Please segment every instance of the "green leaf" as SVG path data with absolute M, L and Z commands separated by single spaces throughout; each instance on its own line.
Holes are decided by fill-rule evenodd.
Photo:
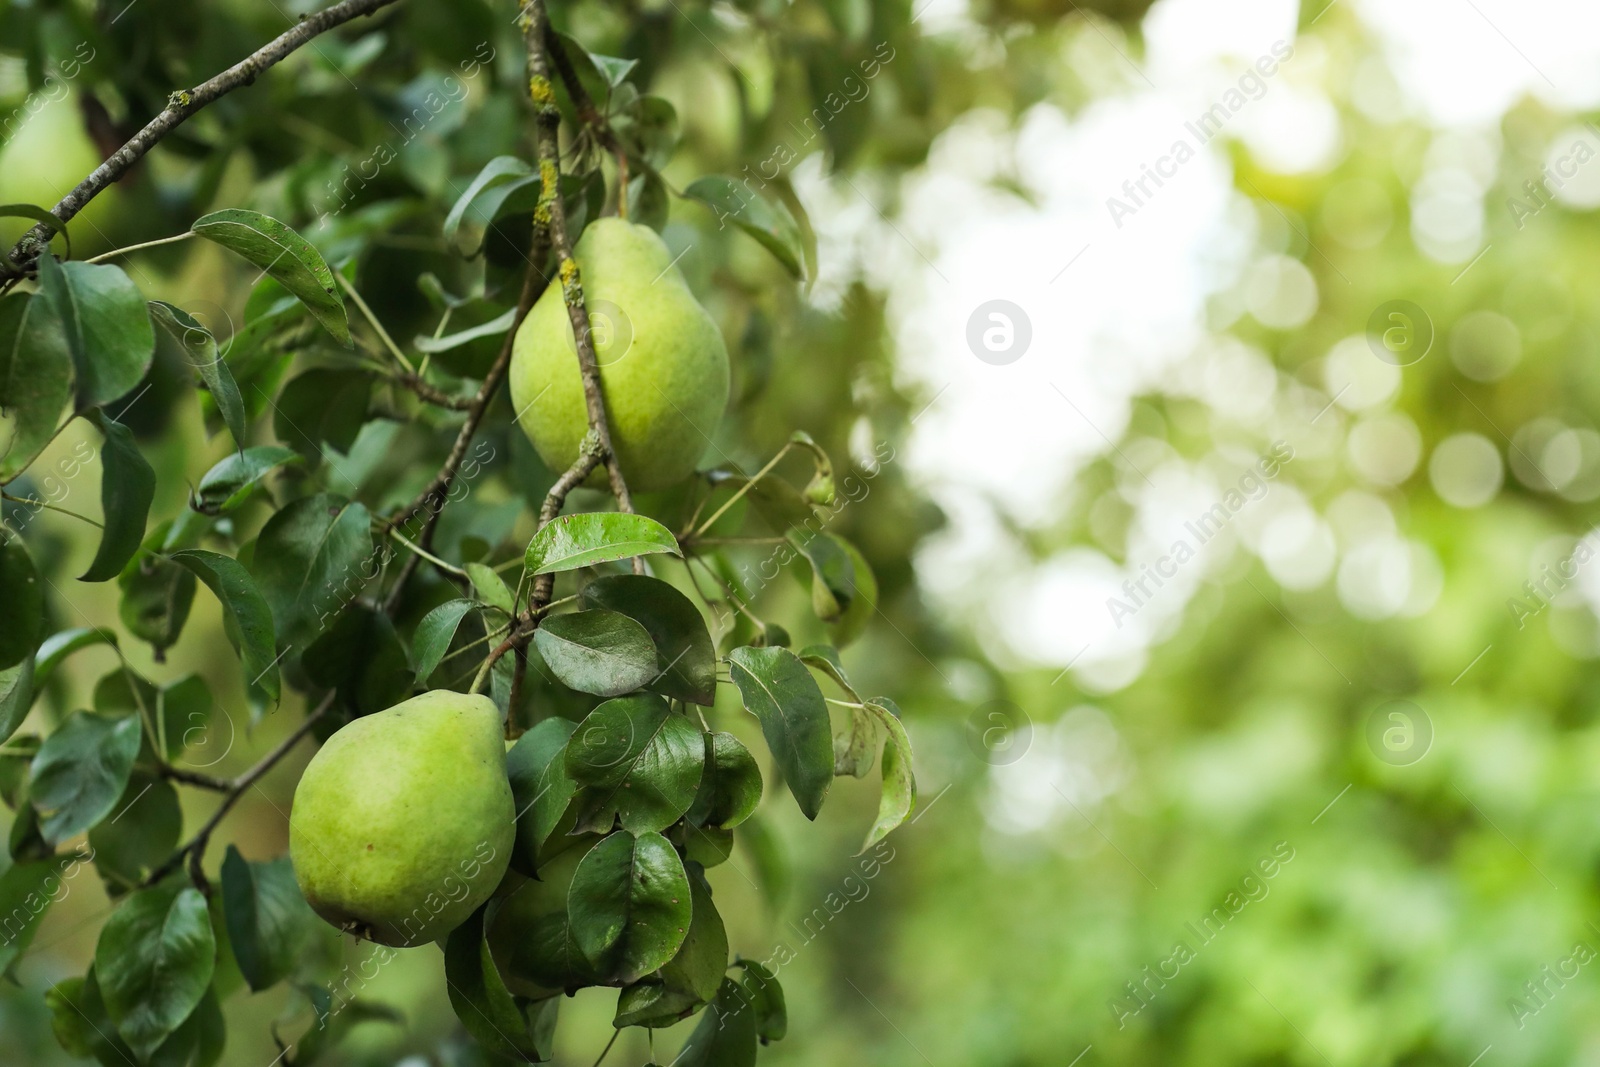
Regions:
M 534 632 L 535 643 L 546 664 L 561 683 L 574 690 L 604 697 L 613 697 L 640 689 L 658 676 L 657 651 L 644 626 L 625 615 L 599 608 L 574 613 L 546 616 Z
M 30 657 L 13 666 L 0 671 L 0 744 L 9 739 L 26 719 L 35 690 L 34 681 L 34 660 Z
M 840 687 L 853 701 L 860 702 L 859 697 L 849 680 L 844 668 L 837 649 L 830 645 L 822 644 L 813 644 L 803 648 L 798 652 L 799 657 L 807 666 L 821 671 Z
M 234 845 L 229 844 L 221 869 L 221 888 L 226 929 L 235 960 L 250 989 L 257 992 L 269 988 L 290 975 L 318 929 L 319 920 L 303 898 L 287 856 L 264 862 L 247 862 Z
M 787 1033 L 787 1014 L 785 997 L 776 976 L 761 964 L 750 960 L 741 959 L 736 962 L 746 971 L 739 983 L 755 1017 L 758 1037 L 762 1044 L 782 1039 Z
M 412 652 L 417 665 L 416 677 L 425 683 L 447 653 L 462 619 L 478 605 L 470 599 L 454 599 L 441 604 L 428 612 L 418 624 L 412 638 Z
M 95 951 L 95 967 L 107 1011 L 122 1037 L 139 1057 L 146 1059 L 190 1016 L 206 993 L 214 971 L 216 946 L 204 896 L 192 887 L 160 886 L 135 892 L 117 907 L 101 932 Z
M 450 351 L 485 337 L 503 336 L 511 327 L 515 321 L 516 309 L 512 308 L 496 317 L 478 325 L 439 337 L 417 335 L 413 342 L 418 350 L 427 354 L 436 354 Z
M 191 673 L 178 680 L 162 685 L 156 695 L 156 722 L 162 733 L 166 759 L 170 761 L 181 755 L 194 738 L 200 746 L 206 744 L 207 725 L 217 704 L 204 677 Z
M 50 676 L 65 658 L 75 652 L 85 648 L 103 644 L 115 647 L 117 642 L 115 632 L 104 628 L 77 628 L 62 631 L 52 635 L 40 644 L 35 659 L 35 679 L 37 686 L 41 688 L 48 683 Z
M 75 1055 L 94 1057 L 103 1067 L 132 1067 L 138 1055 L 122 1040 L 108 1012 L 95 969 L 91 966 L 84 979 L 72 979 L 58 984 L 45 996 L 53 1012 L 52 1027 L 61 1045 Z M 142 1059 L 151 1067 L 212 1067 L 220 1058 L 225 1041 L 225 1025 L 215 991 L 208 988 L 199 1004 L 183 1023 L 150 1055 Z
M 754 1067 L 757 1051 L 757 1024 L 754 1012 L 750 1011 L 742 987 L 730 979 L 724 978 L 715 997 L 674 1062 L 674 1067 Z
M 665 166 L 679 142 L 679 124 L 676 110 L 670 102 L 659 96 L 643 95 L 622 114 L 613 117 L 613 128 L 625 145 L 651 167 L 658 168 Z
M 0 746 L 0 802 L 13 809 L 22 803 L 26 808 L 26 790 L 30 762 L 38 751 L 40 739 L 37 735 L 30 733 L 15 737 L 12 743 Z M 4 859 L 0 859 L 0 864 L 4 864 Z
M 704 1002 L 691 993 L 678 989 L 671 989 L 658 979 L 648 977 L 620 991 L 612 1025 L 618 1030 L 627 1027 L 662 1028 L 669 1027 L 692 1015 Z
M 886 696 L 867 703 L 867 707 L 885 727 L 888 734 L 882 757 L 882 789 L 878 815 L 860 851 L 864 852 L 905 821 L 915 807 L 916 787 L 912 765 L 912 750 L 897 707 Z
M 613 57 L 590 52 L 589 54 L 596 67 L 611 88 L 616 88 L 624 82 L 629 74 L 638 64 L 638 60 Z
M 692 912 L 691 924 L 681 949 L 660 971 L 665 988 L 690 994 L 702 1003 L 715 998 L 728 963 L 728 942 L 724 924 L 713 903 L 711 889 L 699 864 L 691 863 L 685 867 L 691 890 Z
M 173 553 L 168 558 L 190 570 L 211 589 L 221 603 L 229 623 L 228 637 L 244 663 L 248 684 L 262 686 L 274 702 L 279 698 L 280 686 L 276 663 L 275 636 L 271 610 L 249 573 L 237 560 L 208 550 L 192 549 Z
M 44 610 L 44 585 L 22 540 L 0 531 L 0 605 L 4 605 L 5 625 L 0 627 L 0 669 L 7 669 L 33 656 L 40 643 L 45 625 Z
M 12 823 L 8 837 L 8 847 L 11 858 L 19 862 L 48 859 L 55 855 L 55 847 L 44 839 L 40 831 L 39 815 L 31 805 L 25 803 L 18 811 L 16 817 Z
M 530 1031 L 530 1020 L 501 979 L 485 937 L 485 904 L 449 935 L 444 952 L 445 976 L 450 1003 L 470 1035 L 491 1052 L 528 1062 L 548 1060 L 549 1047 L 542 1052 Z
M 203 732 L 214 703 L 204 679 L 192 674 L 159 688 L 123 664 L 102 677 L 94 687 L 93 706 L 98 713 L 110 717 L 124 716 L 135 717 L 162 736 L 153 737 L 147 732 L 139 757 L 146 760 L 155 757 L 157 740 L 165 740 L 164 756 L 169 759 L 182 753 L 185 733 Z
M 31 766 L 30 801 L 41 817 L 40 831 L 48 842 L 56 844 L 86 830 L 111 813 L 126 788 L 142 737 L 140 719 L 136 716 L 107 717 L 78 710 L 67 717 L 59 728 L 43 742 Z
M 761 648 L 741 647 L 730 654 L 731 675 L 747 709 L 759 719 L 769 749 L 783 771 L 791 793 L 808 819 L 816 819 L 834 776 L 831 729 L 826 703 L 817 683 L 797 656 L 782 647 Z
M 499 156 L 489 161 L 468 186 L 449 211 L 443 224 L 442 232 L 447 241 L 453 241 L 462 223 L 471 209 L 474 220 L 486 223 L 494 218 L 496 210 L 510 192 L 527 184 L 538 184 L 539 178 L 527 162 L 515 156 Z
M 387 613 L 359 601 L 348 606 L 333 620 L 332 625 L 305 650 L 302 661 L 307 676 L 319 686 L 336 689 L 343 705 L 355 717 L 383 711 L 410 695 L 413 677 L 405 647 Z
M 298 461 L 299 455 L 292 449 L 280 446 L 257 446 L 230 454 L 211 468 L 201 479 L 195 495 L 194 505 L 197 510 L 210 514 L 229 511 L 245 501 L 253 490 L 268 473 L 280 466 Z
M 538 787 L 529 808 L 527 801 L 518 801 L 519 823 L 517 833 L 517 843 L 526 849 L 524 856 L 536 855 L 565 817 L 578 788 L 567 772 L 564 754 L 568 742 L 564 741 L 560 750 L 555 751 L 544 767 L 538 778 Z M 567 723 L 575 729 L 577 724 Z
M 573 69 L 583 90 L 598 104 L 604 105 L 612 85 L 597 64 L 597 57 L 572 36 L 558 31 L 555 35 L 557 44 L 565 54 Z
M 145 770 L 132 773 L 122 795 L 114 805 L 115 815 L 89 829 L 88 843 L 93 852 L 95 865 L 113 896 L 137 885 L 172 854 L 178 843 L 182 819 L 177 792 L 170 783 Z
M 340 452 L 349 452 L 366 418 L 373 376 L 365 371 L 342 368 L 319 368 L 301 373 L 286 385 L 274 403 L 274 432 L 278 438 L 308 458 L 321 457 L 325 443 Z
M 787 539 L 810 563 L 813 573 L 811 595 L 813 611 L 822 621 L 831 623 L 839 621 L 854 599 L 856 582 L 853 562 L 842 541 L 829 534 L 816 534 L 809 530 L 790 529 Z
M 191 231 L 233 251 L 263 270 L 303 303 L 318 322 L 345 348 L 352 345 L 344 302 L 333 276 L 322 256 L 300 235 L 277 220 L 254 211 L 232 208 L 205 215 L 193 223 Z
M 148 539 L 155 550 L 165 553 L 196 546 L 204 536 L 212 532 L 215 518 L 195 511 L 191 508 L 179 511 L 173 519 L 158 524 Z
M 646 226 L 658 232 L 664 230 L 670 218 L 670 196 L 664 181 L 657 173 L 648 171 L 631 183 L 629 218 L 635 225 Z
M 57 983 L 45 992 L 44 1000 L 52 1015 L 52 1030 L 60 1046 L 71 1056 L 86 1059 L 94 1056 L 95 1026 L 81 1005 L 84 999 L 85 978 L 68 978 Z M 106 1019 L 106 1030 L 111 1028 L 110 1021 Z
M 834 772 L 836 776 L 865 777 L 872 769 L 876 752 L 876 735 L 871 714 L 863 708 L 848 708 L 851 729 L 834 737 Z M 855 703 L 861 703 L 861 699 L 847 677 L 837 650 L 830 645 L 816 644 L 802 649 L 798 655 L 807 666 L 820 671 L 831 679 Z
M 631 983 L 666 964 L 683 945 L 692 917 L 691 890 L 682 864 L 671 844 L 658 833 L 648 832 L 637 836 L 624 830 L 611 835 L 594 847 L 578 865 L 569 891 L 568 910 L 572 940 L 605 982 L 621 984 Z
M 40 293 L 54 308 L 76 371 L 78 409 L 98 407 L 126 395 L 144 378 L 154 356 L 155 336 L 143 296 L 122 269 L 113 265 L 78 262 L 59 263 L 49 254 L 38 257 Z
M 872 768 L 876 749 L 876 735 L 870 714 L 858 708 L 849 708 L 851 724 L 849 731 L 834 736 L 834 772 L 836 776 L 866 777 Z
M 97 553 L 88 570 L 78 580 L 87 582 L 101 582 L 117 577 L 140 548 L 155 490 L 155 474 L 139 451 L 130 430 L 96 410 L 88 415 L 105 437 L 101 451 L 101 498 L 104 524 Z
M 838 647 L 846 647 L 857 639 L 865 629 L 875 612 L 878 598 L 878 586 L 876 578 L 869 565 L 856 546 L 839 537 L 837 542 L 845 549 L 852 563 L 853 595 L 841 618 L 829 626 L 830 640 Z
M 512 591 L 493 568 L 481 563 L 471 562 L 465 564 L 465 569 L 478 596 L 484 603 L 501 611 L 508 616 L 515 614 L 515 603 Z
M 586 606 L 605 608 L 632 618 L 643 626 L 655 648 L 658 674 L 647 686 L 662 695 L 707 706 L 715 703 L 716 677 L 716 653 L 703 617 L 690 599 L 673 586 L 655 577 L 626 574 L 601 577 L 585 586 L 581 596 Z
M 758 807 L 763 791 L 763 784 L 759 766 L 753 754 L 731 733 L 716 732 L 704 734 L 706 767 L 696 797 L 686 815 L 692 824 L 720 829 L 730 829 L 746 820 Z
M 584 790 L 576 829 L 604 832 L 611 828 L 613 817 L 619 817 L 623 827 L 636 833 L 662 830 L 679 819 L 694 801 L 704 768 L 705 748 L 699 729 L 685 716 L 673 713 L 660 696 L 644 694 L 605 701 L 581 722 L 565 750 L 566 773 Z
M 26 292 L 0 299 L 0 413 L 0 485 L 9 481 L 28 466 L 54 436 L 58 421 L 72 394 L 74 368 L 62 323 L 48 300 Z
M 331 617 L 357 596 L 370 577 L 365 566 L 372 557 L 371 516 L 365 506 L 332 493 L 320 493 L 290 503 L 268 520 L 257 539 L 251 570 L 271 610 L 278 639 L 293 645 L 303 645 L 324 629 Z
M 246 446 L 246 416 L 243 401 L 231 371 L 219 352 L 216 340 L 205 326 L 182 309 L 162 301 L 151 301 L 148 306 L 152 319 L 171 335 L 183 350 L 188 361 L 201 377 L 238 448 Z
M 526 942 L 519 953 L 520 975 L 546 989 L 559 989 L 571 992 L 597 984 L 599 980 L 592 967 L 584 957 L 573 938 L 567 914 L 563 911 L 542 915 L 533 922 L 525 934 Z
M 220 1058 L 226 1042 L 226 1026 L 215 987 L 208 987 L 199 1004 L 182 1023 L 161 1045 L 149 1060 L 150 1067 L 212 1067 Z M 126 1059 L 118 1059 L 111 1067 L 124 1067 Z
M 696 826 L 691 823 L 685 829 L 683 849 L 685 859 L 697 862 L 708 870 L 727 862 L 731 855 L 734 843 L 734 831 Z
M 583 513 L 561 517 L 547 524 L 533 536 L 526 551 L 525 563 L 529 574 L 534 575 L 572 570 L 602 562 L 661 552 L 681 555 L 681 550 L 671 532 L 657 521 L 638 514 L 607 512 L 603 513 Z
M 800 229 L 789 210 L 783 203 L 769 200 L 750 189 L 748 185 L 723 176 L 705 176 L 690 184 L 684 191 L 684 197 L 702 202 L 714 212 L 721 228 L 730 222 L 757 240 L 797 279 L 804 278 L 803 260 L 804 248 Z
M 534 810 L 539 800 L 549 792 L 550 781 L 545 776 L 553 761 L 560 764 L 565 747 L 577 724 L 567 719 L 552 717 L 542 721 L 522 735 L 507 752 L 506 763 L 517 819 L 511 862 L 512 869 L 531 877 L 536 876 L 540 865 L 539 852 L 548 833 L 542 838 L 537 834 L 538 820 Z M 572 783 L 567 779 L 567 800 L 572 796 Z
M 119 617 L 133 635 L 151 644 L 158 652 L 174 644 L 186 623 L 198 585 L 192 573 L 160 556 L 159 552 L 166 541 L 173 524 L 169 521 L 159 525 L 147 535 L 143 544 L 145 552 L 129 561 L 118 578 L 120 592 Z

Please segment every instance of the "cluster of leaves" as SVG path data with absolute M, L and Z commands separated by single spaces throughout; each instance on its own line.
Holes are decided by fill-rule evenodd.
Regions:
M 758 760 L 733 733 L 713 730 L 688 715 L 688 705 L 712 705 L 718 680 L 713 642 L 697 607 L 674 586 L 651 576 L 614 573 L 584 585 L 578 610 L 548 617 L 536 633 L 535 650 L 560 684 L 581 693 L 610 697 L 579 721 L 549 717 L 520 737 L 507 756 L 519 816 L 512 869 L 555 886 L 519 902 L 516 886 L 452 934 L 445 958 L 454 1003 L 465 1026 L 487 1046 L 522 1055 L 543 1051 L 544 1004 L 557 993 L 598 985 L 621 986 L 615 1026 L 668 1027 L 712 1004 L 679 1063 L 749 1063 L 757 1040 L 782 1036 L 782 995 L 774 976 L 745 960 L 740 981 L 727 980 L 728 940 L 703 872 L 729 859 L 736 827 L 753 816 L 764 791 Z M 755 717 L 792 796 L 808 818 L 817 816 L 835 773 L 864 773 L 855 757 L 874 749 L 870 715 L 887 725 L 883 810 L 867 841 L 874 843 L 905 819 L 914 801 L 909 744 L 891 703 L 853 701 L 857 716 L 835 747 L 826 702 L 810 664 L 854 698 L 832 646 L 813 646 L 797 654 L 779 646 L 741 646 L 729 655 L 733 683 Z M 582 514 L 552 524 L 528 546 L 530 567 L 572 567 L 641 548 L 670 551 L 671 536 L 642 517 Z
M 816 818 L 835 776 L 870 774 L 882 733 L 883 797 L 868 847 L 906 819 L 916 799 L 909 742 L 894 703 L 857 694 L 832 643 L 791 650 L 788 629 L 758 617 L 719 541 L 740 540 L 749 522 L 810 572 L 811 606 L 841 646 L 859 634 L 878 597 L 869 564 L 848 540 L 818 531 L 817 511 L 835 500 L 828 453 L 801 433 L 756 477 L 718 469 L 641 506 L 652 515 L 578 511 L 518 536 L 551 474 L 537 468 L 503 404 L 495 407 L 450 499 L 424 516 L 406 508 L 421 479 L 365 480 L 380 455 L 402 447 L 437 465 L 488 350 L 510 329 L 511 273 L 497 264 L 492 239 L 475 247 L 476 295 L 458 299 L 429 277 L 421 287 L 440 302 L 438 322 L 414 367 L 357 295 L 365 326 L 353 329 L 344 295 L 365 282 L 359 247 L 336 229 L 319 247 L 266 213 L 231 207 L 199 217 L 185 233 L 229 250 L 261 272 L 238 331 L 220 336 L 182 307 L 146 299 L 121 266 L 40 256 L 37 287 L 0 298 L 0 407 L 16 413 L 0 472 L 9 505 L 0 576 L 9 622 L 0 638 L 0 743 L 6 802 L 16 811 L 0 907 L 21 924 L 0 952 L 9 969 L 47 909 L 89 864 L 117 900 L 86 975 L 57 984 L 49 997 L 61 1046 L 104 1062 L 209 1066 L 225 1040 L 220 1003 L 235 990 L 294 982 L 318 1016 L 288 1062 L 311 1063 L 352 1022 L 387 1016 L 374 1004 L 343 1002 L 312 976 L 328 954 L 306 951 L 328 935 L 302 900 L 286 860 L 248 862 L 230 845 L 216 891 L 202 869 L 212 822 L 185 843 L 174 781 L 220 791 L 231 804 L 249 781 L 214 778 L 176 764 L 190 747 L 211 744 L 213 694 L 196 675 L 158 686 L 135 671 L 111 627 L 52 631 L 59 606 L 17 527 L 41 502 L 31 495 L 30 466 L 75 418 L 99 430 L 102 516 L 97 553 L 80 582 L 119 582 L 121 626 L 161 657 L 182 638 L 200 584 L 219 601 L 244 690 L 257 717 L 294 690 L 329 709 L 319 734 L 427 688 L 469 689 L 485 675 L 514 735 L 535 719 L 507 756 L 519 817 L 513 878 L 547 882 L 546 863 L 563 858 L 571 879 L 555 908 L 518 929 L 515 883 L 448 938 L 444 964 L 457 1014 L 487 1049 L 524 1059 L 549 1056 L 556 995 L 595 985 L 620 987 L 615 1026 L 666 1027 L 710 1006 L 679 1063 L 745 1063 L 787 1028 L 780 986 L 758 963 L 734 959 L 704 871 L 725 861 L 764 791 L 758 760 L 732 732 L 712 730 L 704 716 L 725 679 L 758 721 L 775 766 L 806 818 Z M 610 197 L 600 155 L 561 182 L 572 230 L 628 198 L 637 218 L 661 226 L 668 212 L 659 166 L 674 144 L 670 104 L 629 90 L 629 64 L 566 43 L 566 58 L 592 86 L 599 113 L 579 118 L 623 151 Z M 210 426 L 233 444 L 171 517 L 151 524 L 158 478 L 122 417 L 139 402 L 162 347 L 185 358 Z M 490 236 L 531 210 L 541 178 L 516 156 L 491 159 L 445 216 L 437 238 L 453 244 L 466 221 Z M 810 255 L 791 211 L 722 177 L 686 189 L 756 240 L 798 278 Z M 65 656 L 96 644 L 116 649 L 121 665 L 96 685 L 92 708 L 66 714 L 46 736 L 16 734 Z M 541 575 L 558 576 L 565 597 L 541 607 L 531 647 L 458 670 L 461 659 L 510 631 Z M 704 604 L 658 575 L 623 573 L 618 560 L 679 556 L 686 584 Z M 790 451 L 811 456 L 813 473 L 803 491 L 770 471 Z M 523 498 L 492 505 L 471 496 L 482 474 L 518 485 Z M 423 554 L 434 573 L 411 585 L 394 546 Z M 820 678 L 837 690 L 845 725 L 836 738 Z M 371 212 L 359 224 L 379 234 L 386 216 Z M 519 451 L 520 473 L 491 442 Z M 714 639 L 704 609 L 727 622 Z M 275 443 L 260 443 L 268 406 Z M 720 591 L 703 595 L 694 567 Z

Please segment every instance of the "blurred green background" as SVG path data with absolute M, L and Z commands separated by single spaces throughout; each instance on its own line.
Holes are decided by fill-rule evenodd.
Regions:
M 867 487 L 833 522 L 873 564 L 882 610 L 844 658 L 863 690 L 893 694 L 917 746 L 920 812 L 870 858 L 852 855 L 875 806 L 874 784 L 842 779 L 815 826 L 776 802 L 765 809 L 782 863 L 741 851 L 711 874 L 736 953 L 780 962 L 792 1032 L 761 1055 L 770 1064 L 1568 1064 L 1600 1061 L 1596 698 L 1600 584 L 1581 550 L 1600 488 L 1596 227 L 1600 28 L 1581 5 L 1291 3 L 786 0 L 701 4 L 589 1 L 553 5 L 553 20 L 594 51 L 641 60 L 631 80 L 676 104 L 684 139 L 665 174 L 680 188 L 704 173 L 759 174 L 768 193 L 804 209 L 818 267 L 799 287 L 750 240 L 676 198 L 665 236 L 735 355 L 735 400 L 718 445 L 756 467 L 800 427 Z M 189 123 L 71 226 L 76 257 L 179 231 L 203 210 L 243 203 L 298 225 L 330 256 L 358 251 L 363 289 L 397 338 L 432 329 L 415 278 L 460 269 L 439 236 L 443 214 L 486 160 L 522 145 L 521 61 L 508 3 L 408 1 L 368 25 L 329 37 Z M 0 11 L 0 203 L 52 203 L 166 100 L 250 51 L 311 5 L 9 1 Z M 41 994 L 90 960 L 107 898 L 87 874 L 51 912 L 0 998 L 0 1041 L 9 1062 L 64 1064 Z M 327 1063 L 475 1063 L 457 1037 L 434 947 L 405 951 L 359 991 L 405 1016 L 356 1028 Z M 214 599 L 199 597 L 184 640 L 160 663 L 130 638 L 129 658 L 152 678 L 206 675 L 224 705 L 188 761 L 235 774 L 299 721 L 289 705 L 252 727 Z M 175 514 L 196 478 L 225 453 L 169 354 L 128 416 L 160 478 L 154 516 Z M 128 261 L 136 282 L 232 333 L 254 274 L 214 249 L 183 245 Z M 24 533 L 54 583 L 58 629 L 116 618 L 115 588 L 73 583 L 95 545 L 72 521 L 45 512 Z M 304 1001 L 282 989 L 227 1001 L 229 1066 L 265 1067 L 306 1023 Z M 255 860 L 282 854 L 300 751 L 247 796 L 219 836 Z M 563 1008 L 559 1063 L 591 1063 L 610 1031 L 611 993 L 588 989 Z M 63 474 L 87 430 L 71 429 L 34 467 L 37 489 L 93 512 L 98 468 Z M 971 316 L 997 298 L 1022 310 L 1032 342 L 1008 364 L 969 341 Z M 1186 530 L 1280 440 L 1294 457 L 1231 505 L 1224 533 L 1202 546 Z M 31 724 L 82 705 L 116 658 L 102 647 L 74 657 Z M 521 439 L 505 436 L 484 492 L 510 505 L 542 490 Z M 340 472 L 359 487 L 406 457 L 404 431 L 357 441 Z M 412 140 L 395 121 L 441 85 L 453 101 Z M 805 587 L 777 581 L 761 594 L 777 617 L 805 612 Z M 346 200 L 347 175 L 388 143 L 396 158 Z M 643 1032 L 627 1032 L 609 1062 L 645 1062 Z M 347 940 L 330 967 L 355 966 L 371 949 Z M 204 818 L 211 798 L 185 794 L 186 823 Z M 1186 125 L 1222 106 L 1214 138 Z M 1169 565 L 1180 538 L 1200 552 Z

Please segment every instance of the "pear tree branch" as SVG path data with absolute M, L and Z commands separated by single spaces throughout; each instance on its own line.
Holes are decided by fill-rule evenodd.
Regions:
M 319 705 L 285 738 L 255 764 L 236 778 L 229 780 L 214 780 L 225 786 L 222 802 L 191 839 L 180 847 L 144 880 L 143 886 L 155 885 L 179 868 L 187 856 L 191 880 L 199 888 L 207 892 L 208 884 L 201 868 L 205 851 L 211 835 L 245 792 L 289 753 L 331 709 L 336 694 L 330 691 Z M 179 780 L 199 784 L 185 775 L 168 775 Z
M 620 511 L 629 512 L 635 510 L 613 446 L 579 268 L 573 256 L 572 245 L 559 189 L 559 113 L 550 76 L 551 66 L 546 44 L 550 32 L 544 0 L 529 0 L 523 7 L 521 20 L 527 47 L 530 87 L 536 111 L 541 191 L 535 220 L 547 221 L 558 263 L 563 295 L 573 333 L 591 432 L 595 434 Z
M 413 393 L 426 403 L 449 410 L 472 411 L 477 397 L 460 397 L 451 395 L 415 373 L 394 374 L 389 380 Z
M 55 205 L 51 212 L 64 223 L 70 221 L 97 195 L 119 179 L 153 147 L 195 113 L 235 89 L 252 84 L 257 77 L 315 37 L 359 17 L 368 16 L 399 0 L 342 0 L 332 6 L 302 18 L 296 25 L 235 65 L 195 87 L 173 92 L 165 109 L 93 171 Z M 16 267 L 0 267 L 0 277 L 12 282 L 26 274 L 42 249 L 47 246 L 54 230 L 41 222 L 22 236 L 9 254 Z
M 579 121 L 592 130 L 599 145 L 612 155 L 617 169 L 618 200 L 617 205 L 619 218 L 628 218 L 627 192 L 629 181 L 628 154 L 612 128 L 583 85 L 553 30 L 546 24 L 543 38 L 545 47 L 572 102 Z

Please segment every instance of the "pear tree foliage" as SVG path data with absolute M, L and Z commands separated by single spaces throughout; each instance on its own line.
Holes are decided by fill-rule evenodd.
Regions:
M 98 881 L 112 899 L 89 967 L 45 993 L 62 1048 L 105 1064 L 215 1064 L 227 1043 L 224 1003 L 289 985 L 299 1006 L 271 1025 L 286 1064 L 315 1063 L 355 1025 L 403 1023 L 367 986 L 399 947 L 351 944 L 307 906 L 290 859 L 231 841 L 229 815 L 286 756 L 425 691 L 483 692 L 503 719 L 516 821 L 505 880 L 489 900 L 439 938 L 442 986 L 483 1062 L 548 1060 L 561 1002 L 586 987 L 616 990 L 615 1028 L 685 1026 L 680 1064 L 747 1063 L 788 1028 L 778 977 L 738 955 L 715 901 L 737 848 L 769 867 L 771 808 L 790 803 L 816 821 L 837 775 L 882 775 L 882 801 L 863 849 L 905 822 L 916 803 L 910 744 L 894 701 L 857 692 L 841 655 L 878 612 L 879 582 L 863 549 L 827 524 L 843 505 L 834 453 L 796 425 L 754 433 L 740 415 L 773 377 L 772 337 L 816 277 L 816 240 L 777 151 L 746 161 L 687 143 L 698 122 L 651 87 L 708 61 L 703 12 L 642 15 L 619 4 L 552 8 L 548 34 L 511 4 L 344 1 L 313 49 L 283 51 L 219 93 L 161 92 L 183 78 L 161 64 L 237 61 L 240 45 L 284 32 L 264 13 L 133 9 L 118 27 L 52 4 L 11 7 L 0 25 L 41 79 L 54 49 L 82 34 L 83 109 L 108 136 L 160 114 L 126 180 L 69 204 L 10 204 L 0 214 L 40 227 L 0 263 L 0 518 L 0 794 L 14 815 L 0 885 L 0 969 L 12 972 L 73 880 Z M 540 292 L 596 326 L 624 300 L 590 306 L 568 255 L 589 227 L 614 216 L 657 232 L 732 359 L 730 411 L 706 426 L 700 468 L 675 484 L 629 495 L 591 415 L 575 469 L 551 469 L 522 433 L 504 379 L 513 333 Z M 819 137 L 837 162 L 859 152 L 875 108 L 821 87 L 842 78 L 913 85 L 911 11 L 906 5 L 806 16 L 810 81 Z M 741 302 L 708 292 L 725 262 L 741 264 Z M 560 161 L 543 154 L 535 127 L 548 118 L 559 132 Z M 187 790 L 215 794 L 213 814 L 180 801 Z M 194 650 L 212 658 L 206 671 L 174 672 Z M 84 257 L 110 231 L 126 247 Z M 538 47 L 553 76 L 528 76 Z M 435 894 L 418 892 L 417 910 L 437 915 Z M 85 617 L 75 601 L 115 608 Z

